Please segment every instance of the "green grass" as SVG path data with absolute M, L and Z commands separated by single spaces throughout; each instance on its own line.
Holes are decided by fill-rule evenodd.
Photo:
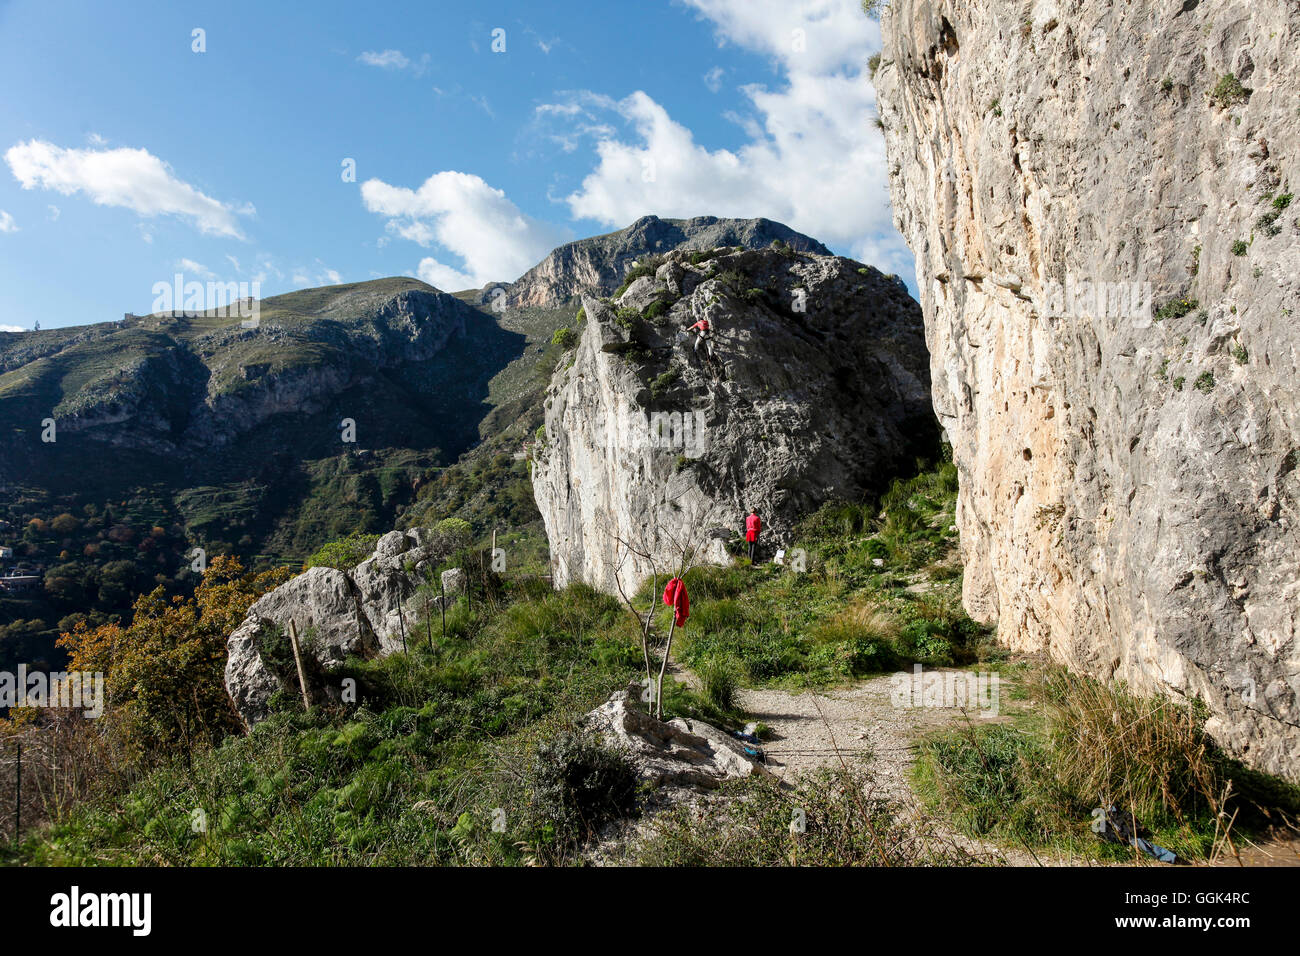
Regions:
M 860 764 L 804 775 L 785 785 L 773 778 L 751 777 L 726 783 L 720 790 L 725 799 L 709 801 L 700 806 L 676 807 L 648 821 L 649 838 L 629 854 L 629 862 L 652 866 L 872 866 L 959 865 L 972 863 L 971 858 L 954 846 L 918 839 L 915 830 L 899 820 L 891 805 L 870 796 L 875 784 Z
M 1236 812 L 1235 834 L 1259 837 L 1267 826 L 1300 809 L 1300 790 L 1243 768 L 1217 751 L 1204 731 L 1205 710 L 1169 698 L 1133 695 L 1121 684 L 1109 685 L 1053 668 L 1012 697 L 1029 697 L 1036 707 L 1015 710 L 1012 720 L 991 725 L 976 722 L 923 739 L 913 773 L 915 788 L 932 809 L 947 816 L 963 832 L 1014 846 L 1121 861 L 1134 859 L 1134 848 L 1099 840 L 1093 831 L 1094 812 L 1103 801 L 1136 819 L 1153 842 L 1174 851 L 1181 859 L 1203 859 L 1214 853 L 1226 819 Z
M 770 564 L 694 568 L 685 578 L 696 609 L 680 634 L 677 655 L 698 673 L 725 659 L 749 686 L 823 686 L 911 665 L 941 666 L 977 661 L 989 640 L 989 631 L 971 620 L 960 607 L 960 568 L 953 562 L 956 539 L 952 526 L 957 474 L 950 462 L 923 468 L 914 478 L 895 482 L 877 503 L 829 503 L 801 524 L 795 545 L 808 553 L 807 570 L 801 574 Z
M 604 763 L 589 741 L 574 743 L 562 761 L 544 749 L 572 729 L 569 716 L 594 706 L 637 672 L 640 651 L 614 600 L 579 585 L 555 594 L 535 585 L 520 585 L 507 604 L 494 608 L 479 601 L 471 612 L 463 599 L 449 614 L 447 640 L 435 621 L 436 648 L 414 638 L 410 652 L 378 661 L 348 663 L 333 678 L 356 680 L 358 704 L 304 715 L 294 694 L 279 695 L 280 711 L 246 737 L 235 737 L 196 758 L 192 768 L 166 767 L 148 774 L 123 793 L 106 793 L 44 831 L 29 835 L 18 858 L 35 864 L 302 865 L 468 863 L 519 863 L 530 857 L 556 863 L 568 858 L 586 837 L 584 789 L 577 786 L 574 813 L 559 820 L 546 809 L 565 799 L 564 774 L 593 764 L 617 775 L 617 761 Z M 493 810 L 504 810 L 505 830 L 492 830 Z M 206 821 L 206 832 L 193 826 L 197 810 Z

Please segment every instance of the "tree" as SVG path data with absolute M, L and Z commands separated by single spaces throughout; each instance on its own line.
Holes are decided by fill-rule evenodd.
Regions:
M 214 744 L 242 727 L 224 686 L 227 636 L 242 622 L 250 605 L 260 596 L 288 579 L 292 573 L 285 568 L 249 575 L 236 558 L 221 555 L 212 560 L 192 599 L 168 598 L 161 587 L 135 601 L 131 625 L 107 624 L 91 628 L 81 621 L 57 642 L 70 652 L 69 670 L 104 674 L 107 706 L 103 720 L 131 765 L 182 756 L 188 761 L 195 748 Z
M 81 524 L 80 520 L 71 514 L 66 512 L 59 515 L 53 519 L 50 525 L 51 529 L 57 534 L 66 536 L 71 534 L 78 530 Z
M 702 550 L 698 529 L 675 533 L 664 528 L 658 523 L 656 510 L 651 528 L 638 535 L 611 533 L 616 543 L 615 585 L 626 607 L 637 620 L 640 632 L 647 689 L 652 688 L 654 714 L 657 719 L 663 719 L 663 682 L 671 652 L 675 628 L 675 615 L 670 619 L 662 650 L 651 653 L 654 636 L 654 616 L 658 606 L 660 579 L 667 583 L 672 577 L 683 578 L 697 563 Z M 650 569 L 651 589 L 648 607 L 643 611 L 637 608 L 634 597 L 628 594 L 622 578 L 623 568 L 629 559 L 638 559 Z

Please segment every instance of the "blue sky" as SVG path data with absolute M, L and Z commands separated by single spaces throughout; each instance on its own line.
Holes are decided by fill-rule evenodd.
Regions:
M 912 279 L 912 257 L 890 223 L 883 148 L 864 65 L 879 48 L 879 25 L 863 16 L 856 0 L 674 0 L 658 3 L 535 2 L 439 3 L 106 3 L 10 0 L 0 7 L 0 328 L 82 324 L 151 310 L 154 283 L 185 279 L 259 282 L 261 295 L 390 275 L 416 275 L 450 292 L 517 277 L 559 242 L 620 228 L 643 214 L 767 216 L 812 234 L 835 249 Z

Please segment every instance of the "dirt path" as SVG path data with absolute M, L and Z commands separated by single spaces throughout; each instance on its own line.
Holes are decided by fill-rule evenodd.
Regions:
M 978 724 L 990 721 L 977 712 L 953 708 L 896 706 L 893 701 L 893 675 L 879 675 L 848 687 L 816 692 L 749 688 L 738 692 L 738 705 L 771 730 L 763 746 L 769 771 L 781 778 L 822 767 L 840 766 L 840 762 L 866 762 L 873 781 L 871 797 L 890 800 L 934 837 L 957 844 L 975 856 L 1015 865 L 1067 865 L 1085 863 L 1004 847 L 966 837 L 937 822 L 922 807 L 907 778 L 915 759 L 918 739 L 933 730 L 963 725 L 968 719 Z
M 739 691 L 738 704 L 771 731 L 763 747 L 769 769 L 780 778 L 814 768 L 839 766 L 842 757 L 846 762 L 869 761 L 882 797 L 898 800 L 912 796 L 905 776 L 915 757 L 915 739 L 937 722 L 934 714 L 925 714 L 922 709 L 894 707 L 890 701 L 891 677 L 887 674 L 848 688 L 820 692 L 755 689 Z

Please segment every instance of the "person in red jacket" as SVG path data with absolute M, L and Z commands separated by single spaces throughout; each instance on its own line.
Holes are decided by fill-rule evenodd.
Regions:
M 707 359 L 713 359 L 712 333 L 711 322 L 707 317 L 703 317 L 690 327 L 688 331 L 696 332 L 697 336 L 693 350 L 698 353 L 701 343 L 705 343 Z
M 665 605 L 671 605 L 674 609 L 674 626 L 679 627 L 684 627 L 690 612 L 690 604 L 687 589 L 683 581 L 679 578 L 674 577 L 667 584 L 664 591 L 662 600 Z
M 761 519 L 755 509 L 751 508 L 751 513 L 745 518 L 745 535 L 748 546 L 748 555 L 752 564 L 755 560 L 758 537 L 762 526 Z

